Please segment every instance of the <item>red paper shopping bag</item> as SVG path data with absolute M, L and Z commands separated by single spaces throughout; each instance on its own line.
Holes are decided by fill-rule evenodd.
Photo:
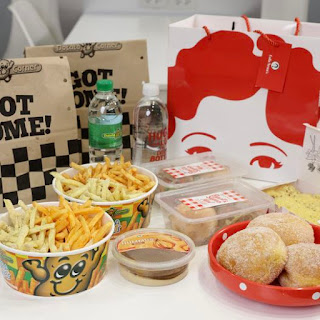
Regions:
M 320 70 L 317 59 L 320 40 L 316 37 L 307 37 L 303 35 L 304 23 L 301 29 L 301 35 L 294 37 L 295 22 L 264 21 L 252 18 L 252 24 L 266 33 L 248 32 L 247 27 L 242 18 L 207 16 L 194 16 L 170 26 L 169 46 L 168 97 L 169 125 L 169 144 L 168 149 L 170 157 L 210 151 L 231 156 L 248 168 L 250 178 L 280 182 L 296 179 L 299 160 L 302 153 L 302 147 L 305 129 L 303 122 L 316 126 L 319 118 Z M 317 24 L 306 24 L 306 30 L 320 29 Z

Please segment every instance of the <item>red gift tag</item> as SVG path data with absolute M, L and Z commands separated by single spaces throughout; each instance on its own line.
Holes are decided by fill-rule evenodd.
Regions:
M 282 92 L 284 85 L 288 68 L 291 50 L 292 45 L 287 43 L 278 42 L 276 46 L 269 43 L 263 53 L 258 71 L 258 74 L 255 86 L 271 90 L 278 92 Z

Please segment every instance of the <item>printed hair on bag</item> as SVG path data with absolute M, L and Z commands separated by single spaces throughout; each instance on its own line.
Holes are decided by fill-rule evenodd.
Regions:
M 176 65 L 169 68 L 168 106 L 169 118 L 169 137 L 173 136 L 176 128 L 176 118 L 183 120 L 190 120 L 195 117 L 201 102 L 204 98 L 212 96 L 231 101 L 241 101 L 253 97 L 261 88 L 255 87 L 256 79 L 261 57 L 254 54 L 254 42 L 248 35 L 239 32 L 219 31 L 211 34 L 211 38 L 205 37 L 198 42 L 193 48 L 181 50 L 176 59 Z M 266 116 L 267 124 L 272 134 L 287 143 L 302 146 L 305 129 L 302 123 L 308 123 L 315 126 L 318 120 L 318 107 L 320 80 L 320 74 L 313 66 L 311 53 L 304 48 L 293 48 L 291 51 L 290 60 L 283 92 L 268 91 L 266 102 Z M 261 36 L 257 40 L 257 47 L 263 51 L 268 42 Z M 284 42 L 281 38 L 273 35 L 268 35 L 271 39 Z M 196 152 L 208 151 L 207 147 L 203 147 Z M 212 127 L 215 120 L 212 114 L 207 113 L 212 119 Z M 275 167 L 280 167 L 280 164 L 274 163 Z M 264 167 L 269 167 L 265 162 Z

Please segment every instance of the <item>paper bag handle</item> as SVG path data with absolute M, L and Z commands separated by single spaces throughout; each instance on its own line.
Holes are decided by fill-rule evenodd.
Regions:
M 206 33 L 209 40 L 211 40 L 211 34 L 207 26 L 203 26 L 202 28 L 204 29 Z
M 270 38 L 260 30 L 254 30 L 253 32 L 259 33 L 259 34 L 273 46 L 278 47 L 279 45 L 279 43 L 278 42 L 273 40 Z M 207 26 L 203 26 L 202 28 L 204 29 L 207 35 L 208 40 L 211 40 L 211 34 Z M 250 29 L 250 24 L 248 28 Z
M 252 31 L 255 32 L 258 33 L 272 45 L 275 46 L 279 46 L 278 42 L 271 39 L 264 33 L 260 30 L 256 30 Z M 301 27 L 301 22 L 299 18 L 300 17 L 296 17 L 294 21 L 296 22 L 296 27 L 294 35 L 297 36 L 299 35 Z M 246 24 L 247 30 L 248 32 L 252 32 L 251 25 L 249 19 L 246 15 L 242 15 L 241 18 L 243 18 Z M 207 26 L 203 26 L 202 28 L 204 29 L 206 33 L 209 40 L 211 40 L 211 34 Z
M 241 18 L 243 18 L 246 24 L 247 30 L 249 32 L 251 32 L 251 27 L 249 19 L 246 15 L 242 15 Z
M 272 45 L 273 46 L 278 47 L 279 45 L 279 43 L 278 42 L 273 40 L 270 38 L 264 33 L 260 30 L 254 30 L 253 32 L 260 34 L 264 39 L 268 41 L 268 43 Z
M 294 21 L 296 22 L 296 27 L 294 35 L 297 36 L 299 35 L 301 27 L 301 22 L 299 18 L 297 16 Z M 251 27 L 249 19 L 246 15 L 243 15 L 241 16 L 245 21 L 248 33 L 249 32 L 251 32 Z
M 296 26 L 296 27 L 294 35 L 297 36 L 299 35 L 300 31 L 301 23 L 299 17 L 297 17 L 295 18 Z

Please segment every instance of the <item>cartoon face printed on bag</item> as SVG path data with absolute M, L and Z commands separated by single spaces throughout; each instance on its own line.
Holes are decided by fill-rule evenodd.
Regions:
M 301 151 L 301 147 L 296 145 L 285 142 L 273 134 L 270 130 L 265 117 L 265 108 L 261 108 L 261 101 L 267 100 L 267 90 L 261 90 L 252 97 L 242 101 L 232 101 L 214 97 L 207 97 L 202 100 L 197 110 L 195 117 L 189 120 L 176 119 L 176 129 L 171 139 L 171 143 L 168 148 L 171 155 L 200 153 L 210 151 L 223 153 L 232 157 L 237 156 L 235 160 L 249 167 L 251 176 L 258 176 L 262 179 L 269 180 L 271 177 L 276 179 L 277 175 L 281 174 L 282 178 L 286 180 L 286 174 L 291 174 L 296 171 L 296 163 L 287 159 L 293 159 Z M 208 117 L 207 109 L 210 108 L 210 112 L 213 116 Z M 230 146 L 227 148 L 228 155 L 225 150 L 226 145 Z M 243 114 L 251 115 L 243 118 Z
M 100 247 L 81 254 L 58 257 L 50 257 L 46 258 L 43 266 L 41 260 L 35 259 L 26 260 L 23 263 L 24 268 L 29 271 L 34 279 L 40 282 L 35 291 L 35 295 L 40 296 L 63 296 L 81 292 L 88 289 L 93 272 L 99 264 L 100 259 L 106 245 L 101 245 Z
M 5 80 L 3 81 L 9 82 L 11 78 L 10 71 L 12 68 L 15 62 L 4 59 L 2 60 L 0 60 L 0 80 Z
M 246 34 L 238 32 L 219 31 L 211 34 L 211 41 L 206 37 L 200 39 L 198 43 L 186 49 L 173 51 L 169 71 L 168 105 L 169 117 L 169 137 L 168 154 L 172 157 L 209 151 L 220 153 L 233 157 L 248 168 L 250 177 L 274 181 L 292 180 L 297 171 L 298 162 L 305 130 L 303 123 L 317 123 L 318 86 L 308 80 L 320 83 L 320 73 L 313 67 L 310 53 L 300 48 L 292 48 L 287 74 L 288 76 L 282 93 L 257 87 L 255 85 L 262 52 L 268 43 L 260 36 L 256 42 Z M 277 36 L 277 41 L 284 41 Z M 298 69 L 297 65 L 306 66 Z
M 80 57 L 83 58 L 87 55 L 87 56 L 92 57 L 93 57 L 95 53 L 95 49 L 94 48 L 96 43 L 83 43 L 85 44 L 81 44 L 81 52 Z

